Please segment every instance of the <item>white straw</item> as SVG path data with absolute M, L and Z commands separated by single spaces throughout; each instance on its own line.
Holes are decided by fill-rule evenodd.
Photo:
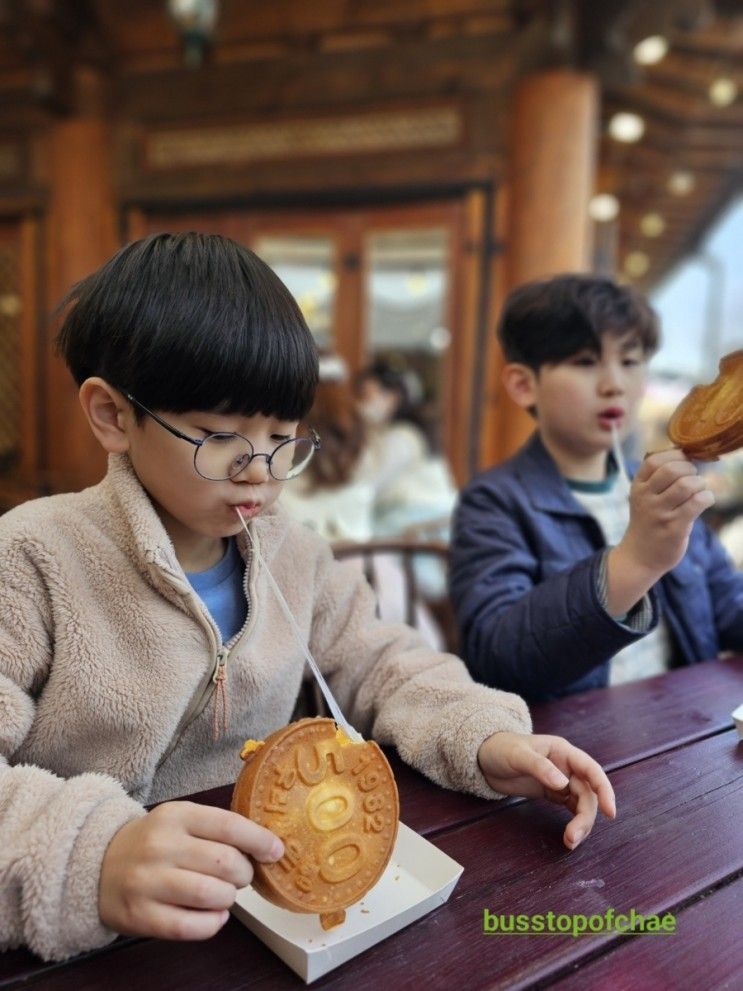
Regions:
M 236 512 L 245 531 L 255 556 L 267 576 L 279 603 L 289 623 L 298 644 L 314 675 L 336 723 L 353 742 L 363 742 L 363 738 L 347 721 L 343 715 L 309 648 L 279 587 L 261 555 L 259 550 L 239 509 L 235 507 Z
M 610 425 L 612 434 L 613 453 L 618 470 L 626 490 L 629 494 L 631 483 L 627 469 L 616 424 L 613 420 Z

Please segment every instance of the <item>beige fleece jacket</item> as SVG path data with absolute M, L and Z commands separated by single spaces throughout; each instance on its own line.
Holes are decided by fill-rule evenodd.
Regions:
M 34 500 L 0 517 L 0 947 L 26 945 L 45 958 L 60 959 L 114 939 L 97 916 L 97 893 L 101 862 L 110 839 L 123 824 L 144 813 L 144 805 L 232 782 L 240 770 L 239 750 L 246 737 L 262 738 L 290 720 L 303 676 L 304 660 L 264 574 L 252 561 L 242 538 L 250 611 L 244 628 L 224 647 L 213 619 L 188 582 L 157 514 L 124 455 L 113 455 L 104 481 L 84 492 Z M 497 798 L 480 773 L 475 755 L 482 740 L 498 730 L 530 731 L 526 704 L 519 697 L 474 684 L 458 658 L 433 652 L 409 627 L 385 625 L 375 618 L 373 594 L 355 568 L 334 561 L 328 545 L 277 507 L 251 522 L 251 532 L 348 719 L 365 735 L 396 746 L 404 760 L 443 786 Z M 214 740 L 215 664 L 225 663 L 230 722 L 220 738 Z

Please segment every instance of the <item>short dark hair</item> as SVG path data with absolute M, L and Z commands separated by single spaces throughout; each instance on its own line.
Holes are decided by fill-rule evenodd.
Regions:
M 192 410 L 274 416 L 289 420 L 303 419 L 311 407 L 318 378 L 317 348 L 295 299 L 271 268 L 251 251 L 225 236 L 192 233 L 154 234 L 121 248 L 105 265 L 72 287 L 59 308 L 68 308 L 56 344 L 79 386 L 88 377 L 99 376 L 150 408 L 178 413 Z
M 587 348 L 600 354 L 602 337 L 607 334 L 621 336 L 634 331 L 645 354 L 649 356 L 657 349 L 659 342 L 659 328 L 657 316 L 644 297 L 631 287 L 618 285 L 609 278 L 589 275 L 568 274 L 523 284 L 512 291 L 506 299 L 498 330 L 498 335 L 507 360 L 524 364 L 536 371 L 544 364 L 558 363 Z

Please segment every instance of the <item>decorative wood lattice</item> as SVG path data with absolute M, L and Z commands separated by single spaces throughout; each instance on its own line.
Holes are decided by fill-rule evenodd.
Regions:
M 283 121 L 261 124 L 245 124 L 152 132 L 145 137 L 145 166 L 153 171 L 211 165 L 229 166 L 264 160 L 283 160 L 326 155 L 372 153 L 456 146 L 461 141 L 463 128 L 460 110 L 454 106 L 436 107 L 299 121 Z
M 0 244 L 0 474 L 7 472 L 16 461 L 20 442 L 19 426 L 20 392 L 20 317 L 21 305 L 19 293 L 19 254 L 16 245 Z

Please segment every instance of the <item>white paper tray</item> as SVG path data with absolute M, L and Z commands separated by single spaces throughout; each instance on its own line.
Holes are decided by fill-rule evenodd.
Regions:
M 291 912 L 271 904 L 249 887 L 239 890 L 231 911 L 304 980 L 309 983 L 413 922 L 447 901 L 463 870 L 462 866 L 401 822 L 390 862 L 378 883 L 361 901 L 347 909 L 345 924 L 328 931 L 322 929 L 318 916 Z
M 743 739 L 743 703 L 732 712 L 732 717 L 737 728 L 739 736 Z

